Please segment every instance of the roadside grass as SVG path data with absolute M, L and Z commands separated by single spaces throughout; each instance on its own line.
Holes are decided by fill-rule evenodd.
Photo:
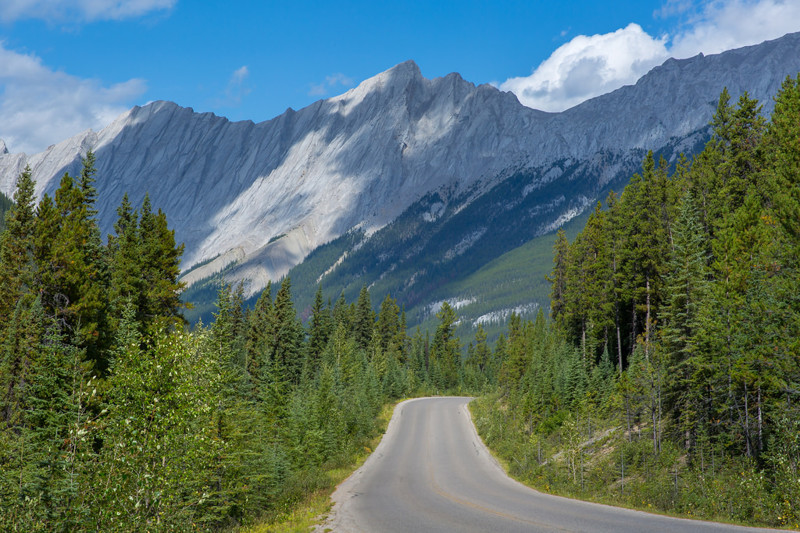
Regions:
M 395 408 L 403 399 L 384 405 L 378 419 L 378 430 L 376 435 L 353 456 L 347 465 L 328 469 L 324 473 L 325 478 L 321 487 L 308 495 L 292 508 L 263 517 L 262 521 L 251 526 L 238 529 L 239 533 L 306 533 L 310 531 L 324 523 L 332 506 L 330 498 L 337 486 L 363 465 L 366 460 L 379 443 L 384 435 Z
M 784 516 L 776 509 L 777 505 L 767 497 L 763 477 L 753 464 L 717 458 L 713 471 L 706 464 L 703 472 L 696 466 L 687 465 L 684 453 L 664 440 L 662 451 L 657 457 L 651 453 L 653 445 L 648 435 L 651 430 L 646 424 L 635 428 L 630 438 L 614 417 L 594 416 L 591 420 L 592 429 L 585 433 L 575 434 L 575 424 L 562 421 L 541 432 L 525 430 L 522 426 L 514 424 L 503 409 L 499 392 L 477 398 L 468 405 L 480 437 L 501 466 L 510 477 L 536 490 L 565 497 L 680 518 L 696 519 L 743 526 L 797 529 L 800 525 Z M 624 478 L 621 474 L 621 459 L 625 461 Z

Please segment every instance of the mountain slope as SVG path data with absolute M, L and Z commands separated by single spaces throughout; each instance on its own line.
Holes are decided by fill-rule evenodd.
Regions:
M 0 191 L 11 195 L 16 177 L 27 163 L 33 168 L 38 194 L 54 190 L 63 171 L 78 172 L 80 155 L 90 148 L 97 154 L 100 221 L 104 233 L 110 231 L 122 194 L 128 190 L 135 205 L 148 191 L 155 206 L 165 210 L 178 240 L 186 243 L 186 281 L 196 282 L 224 268 L 229 280 L 248 280 L 249 295 L 298 266 L 295 272 L 336 291 L 365 283 L 401 295 L 409 307 L 422 305 L 435 293 L 495 258 L 554 228 L 580 213 L 611 187 L 618 187 L 637 167 L 648 148 L 670 157 L 702 147 L 719 92 L 726 86 L 735 99 L 745 89 L 771 109 L 771 98 L 784 78 L 800 71 L 800 34 L 791 34 L 777 40 L 716 55 L 668 61 L 635 83 L 560 113 L 546 113 L 521 106 L 514 95 L 487 85 L 475 86 L 455 74 L 428 80 L 410 60 L 369 79 L 346 93 L 260 123 L 236 122 L 162 101 L 134 108 L 99 132 L 86 131 L 34 155 L 0 153 Z

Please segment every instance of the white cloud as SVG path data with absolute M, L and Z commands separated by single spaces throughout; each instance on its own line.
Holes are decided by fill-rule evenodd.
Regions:
M 337 88 L 345 88 L 352 87 L 354 83 L 353 79 L 341 73 L 335 73 L 326 77 L 324 82 L 317 84 L 311 84 L 308 94 L 310 96 L 325 96 L 331 91 Z
M 250 75 L 249 68 L 245 65 L 235 70 L 231 76 L 224 91 L 223 97 L 214 102 L 214 107 L 238 107 L 241 103 L 243 98 L 251 92 L 251 88 L 246 83 Z
M 0 20 L 7 22 L 23 19 L 40 19 L 52 22 L 63 22 L 67 21 L 88 22 L 100 20 L 118 20 L 140 16 L 153 11 L 163 10 L 172 8 L 178 0 L 3 0 L 3 5 L 0 11 Z
M 796 0 L 734 0 L 726 2 L 714 1 L 705 3 L 700 11 L 692 16 L 687 27 L 672 38 L 671 55 L 678 58 L 689 57 L 701 52 L 705 54 L 717 53 L 730 49 L 755 44 L 800 30 L 800 3 Z
M 587 36 L 580 35 L 560 47 L 528 77 L 512 78 L 500 85 L 500 89 L 514 92 L 524 105 L 547 111 L 559 111 L 575 105 L 591 97 L 608 92 L 626 84 L 635 82 L 643 73 L 667 58 L 666 40 L 650 37 L 638 24 L 630 24 L 625 28 L 606 34 Z
M 99 80 L 79 78 L 60 71 L 55 71 L 42 64 L 41 59 L 34 55 L 22 54 L 5 48 L 4 43 L 0 42 L 0 138 L 4 139 L 10 151 L 34 153 L 89 128 L 97 130 L 107 125 L 118 115 L 131 107 L 133 101 L 145 92 L 146 86 L 143 80 L 135 79 L 105 87 Z
M 245 65 L 235 70 L 232 76 L 230 83 L 236 85 L 241 85 L 244 81 L 249 75 L 249 68 Z
M 686 0 L 668 0 L 653 15 L 658 18 L 680 17 L 678 28 L 672 35 L 653 37 L 635 23 L 611 33 L 589 36 L 580 35 L 560 47 L 534 70 L 530 76 L 511 78 L 499 85 L 500 89 L 514 92 L 524 105 L 547 111 L 561 111 L 589 99 L 634 82 L 652 68 L 670 57 L 683 58 L 694 56 L 698 53 L 712 54 L 777 38 L 787 33 L 800 30 L 800 0 L 712 0 L 697 2 Z

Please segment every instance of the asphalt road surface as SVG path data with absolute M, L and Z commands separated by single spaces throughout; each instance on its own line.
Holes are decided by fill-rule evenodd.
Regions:
M 379 533 L 406 532 L 579 532 L 665 532 L 771 531 L 667 517 L 563 498 L 540 493 L 510 479 L 492 457 L 478 436 L 467 408 L 468 398 L 424 398 L 403 402 L 397 406 L 386 433 L 378 447 L 359 470 L 339 486 L 333 496 L 334 506 L 328 521 L 319 531 Z

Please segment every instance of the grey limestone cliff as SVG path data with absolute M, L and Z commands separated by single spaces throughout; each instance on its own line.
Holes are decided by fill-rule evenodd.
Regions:
M 783 79 L 800 71 L 800 34 L 791 34 L 777 40 L 716 55 L 666 61 L 635 83 L 560 113 L 547 113 L 523 107 L 514 96 L 487 85 L 474 86 L 456 74 L 426 80 L 415 63 L 407 61 L 367 80 L 346 93 L 260 123 L 230 121 L 209 113 L 198 113 L 169 102 L 156 102 L 129 110 L 100 132 L 86 131 L 34 155 L 10 154 L 0 142 L 0 190 L 9 196 L 24 165 L 31 165 L 39 194 L 54 191 L 63 172 L 78 172 L 81 155 L 91 148 L 97 156 L 100 224 L 105 233 L 113 227 L 116 207 L 126 191 L 136 206 L 148 191 L 155 206 L 165 211 L 179 241 L 186 242 L 185 269 L 202 262 L 208 263 L 188 275 L 189 282 L 235 261 L 240 265 L 234 276 L 251 280 L 250 293 L 283 275 L 315 248 L 355 227 L 370 233 L 386 225 L 428 192 L 445 189 L 456 195 L 471 190 L 476 197 L 515 172 L 535 168 L 546 181 L 549 168 L 566 159 L 591 161 L 599 152 L 639 158 L 642 149 L 653 149 L 704 134 L 720 92 L 726 85 L 735 99 L 745 89 L 769 107 Z M 617 169 L 598 165 L 596 180 L 610 180 Z M 553 222 L 571 215 L 554 211 Z

